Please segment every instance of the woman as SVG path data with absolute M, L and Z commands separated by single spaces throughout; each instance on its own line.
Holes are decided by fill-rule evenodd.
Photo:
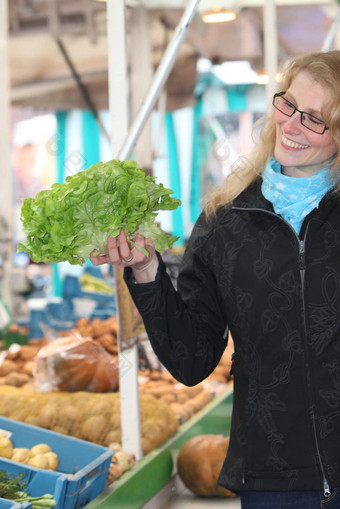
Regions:
M 259 144 L 241 167 L 227 178 L 225 185 L 214 194 L 195 225 L 187 246 L 177 283 L 178 291 L 173 288 L 160 255 L 138 234 L 135 241 L 149 250 L 147 259 L 136 247 L 130 250 L 124 232 L 108 241 L 109 254 L 91 258 L 93 264 L 109 263 L 125 267 L 125 280 L 144 321 L 151 343 L 160 360 L 178 380 L 188 385 L 198 384 L 212 372 L 226 347 L 226 332 L 228 327 L 234 340 L 234 399 L 229 451 L 219 479 L 220 484 L 240 494 L 243 509 L 312 509 L 340 507 L 340 207 L 338 174 L 340 167 L 340 50 L 310 54 L 294 59 L 289 63 L 269 115 L 264 120 Z

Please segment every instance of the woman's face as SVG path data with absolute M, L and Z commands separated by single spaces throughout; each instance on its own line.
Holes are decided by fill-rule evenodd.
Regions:
M 319 170 L 325 167 L 337 151 L 337 145 L 328 129 L 322 135 L 314 132 L 305 127 L 301 123 L 301 114 L 297 111 L 290 117 L 287 116 L 275 109 L 274 114 L 276 125 L 276 140 L 274 152 L 275 157 L 280 164 L 284 167 L 297 169 L 299 174 L 312 175 Z M 307 71 L 301 71 L 292 82 L 285 94 L 285 98 L 300 110 L 310 113 L 323 121 L 321 113 L 323 102 L 327 93 L 325 89 L 313 80 Z

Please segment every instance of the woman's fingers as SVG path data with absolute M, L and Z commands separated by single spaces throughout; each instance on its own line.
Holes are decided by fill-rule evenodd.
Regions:
M 121 263 L 121 258 L 117 241 L 117 237 L 109 237 L 107 242 L 108 248 L 108 255 L 109 263 L 113 264 L 117 264 Z
M 117 255 L 120 261 L 124 263 L 128 263 L 132 261 L 134 256 L 131 249 L 126 236 L 124 230 L 121 230 L 116 240 L 116 247 L 114 247 L 113 241 L 112 244 L 108 242 L 110 260 L 111 259 L 113 263 L 117 263 Z
M 109 263 L 109 264 L 121 266 L 134 265 L 145 261 L 147 257 L 143 251 L 137 248 L 147 249 L 150 252 L 149 246 L 146 242 L 145 237 L 137 233 L 134 240 L 134 245 L 138 247 L 131 248 L 124 231 L 122 229 L 117 237 L 109 237 L 107 242 L 108 250 L 108 254 L 102 255 L 95 255 L 91 252 L 90 259 L 93 265 L 99 265 Z
M 92 253 L 91 253 L 89 257 L 92 264 L 95 265 L 101 265 L 106 263 L 110 263 L 108 255 L 96 255 Z

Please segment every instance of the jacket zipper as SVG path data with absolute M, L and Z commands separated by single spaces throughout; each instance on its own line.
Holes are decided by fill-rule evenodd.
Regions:
M 303 240 L 300 239 L 291 225 L 281 217 L 273 212 L 259 208 L 245 208 L 232 206 L 232 209 L 236 210 L 253 211 L 258 211 L 270 214 L 287 224 L 294 234 L 298 241 L 299 249 L 299 263 L 301 287 L 302 289 L 301 295 L 303 315 L 303 325 L 305 336 L 307 338 L 307 330 L 305 306 L 304 286 L 305 282 L 306 258 L 305 244 L 307 231 L 308 231 L 308 224 L 307 226 Z M 317 436 L 315 422 L 315 414 L 313 409 L 312 412 L 313 432 L 317 454 L 322 475 L 323 485 L 323 492 L 325 497 L 328 498 L 331 494 L 330 486 L 326 477 L 324 468 L 321 457 L 318 439 Z M 242 473 L 242 484 L 245 484 L 245 472 Z
M 299 261 L 300 275 L 302 287 L 302 296 L 303 318 L 303 325 L 306 338 L 307 334 L 307 329 L 305 308 L 304 287 L 305 277 L 306 263 L 306 259 L 305 242 L 308 225 L 307 226 L 305 234 L 303 241 L 299 239 Z M 323 479 L 324 495 L 325 497 L 329 497 L 331 494 L 330 488 L 326 477 L 323 465 L 321 458 L 315 423 L 316 420 L 314 411 L 312 408 L 313 430 L 314 438 L 316 446 L 320 467 L 322 474 Z

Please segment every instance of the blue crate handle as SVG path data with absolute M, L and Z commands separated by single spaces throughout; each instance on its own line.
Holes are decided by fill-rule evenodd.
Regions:
M 81 508 L 87 505 L 92 500 L 98 496 L 105 489 L 106 485 L 107 475 L 113 453 L 113 451 L 109 450 L 99 456 L 95 461 L 91 463 L 91 466 L 84 467 L 79 475 L 77 473 L 73 475 L 73 479 L 77 480 L 77 476 L 81 482 L 80 487 L 78 484 L 77 498 L 76 496 L 77 503 L 76 507 Z M 75 496 L 70 491 L 65 496 Z M 64 499 L 66 497 L 62 495 Z
M 32 504 L 29 502 L 19 503 L 8 499 L 4 499 L 0 497 L 0 509 L 32 509 Z

